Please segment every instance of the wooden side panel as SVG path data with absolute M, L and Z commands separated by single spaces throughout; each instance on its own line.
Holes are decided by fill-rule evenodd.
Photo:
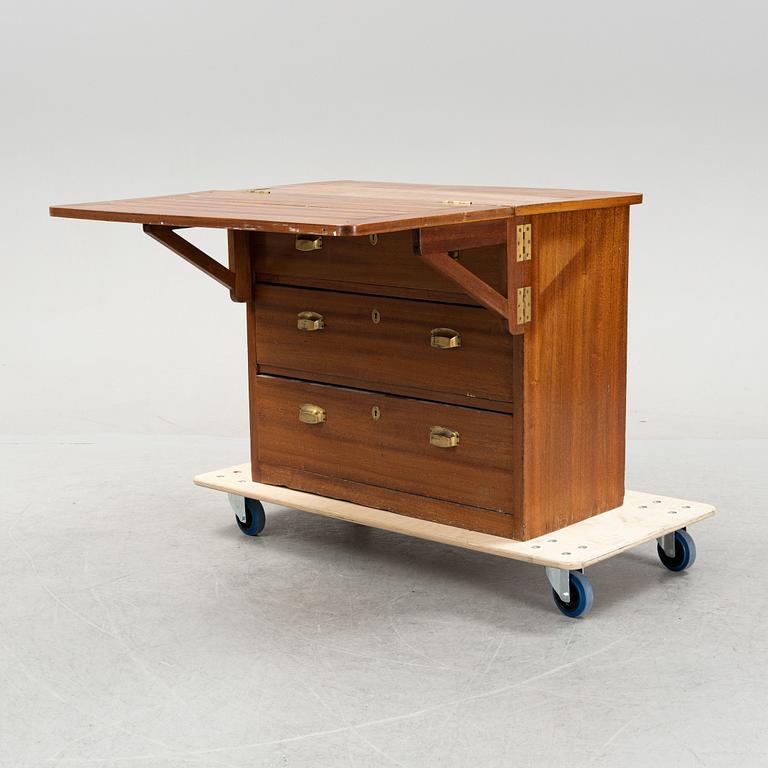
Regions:
M 259 334 L 257 342 L 259 363 L 263 370 L 294 371 L 288 376 L 336 383 L 345 379 L 347 385 L 391 392 L 391 387 L 406 387 L 413 397 L 441 400 L 441 392 L 464 396 L 466 405 L 483 407 L 477 400 L 512 401 L 512 339 L 500 322 L 482 308 L 259 284 L 256 288 L 256 312 Z M 441 349 L 431 346 L 431 330 L 448 327 L 460 335 L 461 347 Z M 297 314 L 305 310 L 323 315 L 324 329 L 308 332 L 297 329 Z
M 230 266 L 236 269 L 235 289 L 232 294 L 233 300 L 246 302 L 247 359 L 249 404 L 250 457 L 253 481 L 258 482 L 261 478 L 258 456 L 259 437 L 256 413 L 256 380 L 258 372 L 256 316 L 254 300 L 253 266 L 254 262 L 253 244 L 247 234 L 230 232 L 228 237 Z M 236 278 L 238 268 L 241 273 L 240 279 Z
M 522 367 L 523 477 L 523 538 L 534 537 L 621 505 L 624 493 L 628 238 L 629 208 L 624 207 L 532 216 L 533 247 L 532 272 L 532 322 L 525 332 Z
M 328 477 L 340 477 L 349 481 L 507 513 L 513 512 L 511 472 L 514 459 L 512 448 L 513 416 L 361 391 L 258 375 L 256 384 L 260 461 L 265 465 L 281 466 Z M 460 437 L 459 446 L 442 448 L 430 444 L 429 431 L 434 425 L 457 431 Z M 326 421 L 318 424 L 301 423 L 298 418 L 300 405 L 310 403 L 325 409 Z M 379 409 L 379 418 L 373 418 L 373 407 Z
M 256 405 L 257 397 L 256 382 L 258 371 L 256 336 L 256 314 L 253 298 L 246 303 L 247 313 L 247 356 L 249 401 L 250 451 L 252 474 L 252 479 L 257 482 L 261 480 L 261 475 L 258 457 L 259 453 L 259 436 Z
M 323 247 L 319 250 L 304 252 L 295 249 L 295 235 L 250 233 L 256 254 L 256 280 L 270 283 L 338 290 L 469 304 L 475 303 L 456 284 L 440 275 L 416 256 L 412 231 L 379 235 L 374 246 L 368 237 L 323 238 Z M 506 256 L 503 244 L 460 251 L 459 262 L 500 293 L 506 294 Z

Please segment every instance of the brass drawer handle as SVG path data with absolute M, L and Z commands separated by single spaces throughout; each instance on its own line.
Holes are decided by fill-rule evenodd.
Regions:
M 459 332 L 449 328 L 434 328 L 431 332 L 431 347 L 441 349 L 457 348 L 461 346 L 461 336 Z
M 443 448 L 451 448 L 459 445 L 459 433 L 446 427 L 436 426 L 430 427 L 429 438 L 430 444 L 436 447 Z
M 299 406 L 299 421 L 308 424 L 316 424 L 325 422 L 326 418 L 326 414 L 325 409 L 317 405 L 306 403 Z
M 323 315 L 312 311 L 303 311 L 298 313 L 297 318 L 297 329 L 305 331 L 316 331 L 324 328 L 325 324 Z
M 295 244 L 295 249 L 301 251 L 307 251 L 318 250 L 322 248 L 322 237 L 310 235 L 306 236 L 300 235 L 296 237 Z

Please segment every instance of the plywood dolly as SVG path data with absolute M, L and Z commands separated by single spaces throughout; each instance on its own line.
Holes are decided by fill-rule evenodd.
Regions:
M 574 618 L 585 615 L 592 607 L 594 597 L 592 586 L 583 569 L 650 541 L 657 540 L 657 553 L 662 565 L 674 572 L 680 572 L 690 567 L 696 559 L 696 548 L 687 526 L 712 516 L 716 509 L 708 504 L 628 490 L 622 506 L 525 542 L 454 527 L 286 488 L 251 481 L 249 463 L 197 475 L 194 481 L 199 486 L 227 493 L 239 528 L 246 535 L 258 535 L 265 527 L 266 518 L 262 501 L 320 515 L 542 566 L 551 585 L 555 605 L 564 615 Z

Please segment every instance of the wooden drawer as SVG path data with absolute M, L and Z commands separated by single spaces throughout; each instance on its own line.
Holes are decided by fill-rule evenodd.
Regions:
M 513 398 L 512 364 L 515 339 L 504 331 L 500 322 L 483 308 L 257 284 L 255 297 L 257 358 L 260 371 L 302 378 L 317 379 L 370 389 L 403 391 L 431 399 L 441 399 L 440 393 L 511 403 Z M 305 325 L 323 325 L 315 330 L 299 330 L 299 314 L 313 313 Z M 457 331 L 460 346 L 444 348 L 433 345 L 457 340 L 449 331 Z
M 323 478 L 333 477 L 471 506 L 511 513 L 514 463 L 513 416 L 504 414 L 266 376 L 257 376 L 255 391 L 256 422 L 258 434 L 258 458 L 260 464 L 291 468 L 318 476 L 318 489 L 306 484 L 303 489 L 320 491 Z M 435 426 L 458 432 L 458 444 L 453 447 L 438 447 L 430 442 L 430 431 Z M 322 408 L 325 419 L 319 423 L 304 423 L 299 419 L 300 407 L 309 404 Z M 451 442 L 447 432 L 441 435 L 443 442 Z
M 368 237 L 323 237 L 321 249 L 304 252 L 295 249 L 296 239 L 292 234 L 252 233 L 252 251 L 255 255 L 256 281 L 394 296 L 414 297 L 469 304 L 474 303 L 462 290 L 418 259 L 414 253 L 413 234 L 410 230 L 378 235 L 374 246 Z M 458 255 L 461 263 L 502 294 L 506 293 L 506 259 L 504 246 L 492 246 L 462 251 Z

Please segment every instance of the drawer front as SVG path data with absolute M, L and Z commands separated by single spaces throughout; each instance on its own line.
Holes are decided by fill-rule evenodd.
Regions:
M 451 304 L 396 299 L 257 284 L 255 297 L 257 340 L 257 359 L 261 370 L 296 371 L 296 377 L 313 379 L 331 376 L 334 384 L 342 377 L 370 389 L 407 386 L 408 391 L 418 389 L 431 392 L 429 399 L 443 393 L 512 403 L 513 391 L 512 367 L 514 338 L 504 331 L 500 322 L 485 309 Z
M 333 477 L 467 505 L 511 513 L 514 463 L 513 415 L 504 414 L 259 375 L 256 379 L 256 399 L 259 462 L 267 465 L 288 467 L 326 477 Z
M 287 234 L 253 233 L 253 252 L 256 256 L 256 279 L 260 281 L 308 287 L 335 288 L 346 291 L 393 295 L 410 295 L 473 304 L 472 300 L 454 284 L 420 261 L 414 254 L 412 231 L 378 235 L 374 246 L 368 237 L 322 237 L 320 247 L 305 251 L 296 249 L 296 237 Z M 505 249 L 503 245 L 460 251 L 459 262 L 501 293 L 506 293 Z

